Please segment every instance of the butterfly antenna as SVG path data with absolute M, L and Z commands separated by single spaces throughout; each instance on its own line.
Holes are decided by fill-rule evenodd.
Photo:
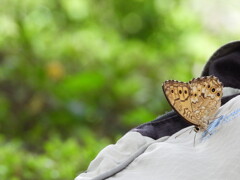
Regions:
M 183 134 L 189 130 L 188 128 L 187 130 L 186 130 L 179 134 L 180 135 L 175 136 L 175 139 Z M 191 130 L 192 132 L 192 129 Z
M 197 133 L 196 131 L 194 137 L 194 142 L 193 146 L 195 147 L 195 141 Z

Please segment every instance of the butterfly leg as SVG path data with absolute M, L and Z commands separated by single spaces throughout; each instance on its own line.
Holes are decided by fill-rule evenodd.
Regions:
M 223 117 L 223 115 L 216 117 L 211 117 L 208 121 L 208 125 L 210 122 L 210 120 L 213 121 L 215 120 Z
M 191 133 L 194 128 L 192 128 L 189 133 L 190 135 Z
M 193 147 L 194 146 L 195 148 L 195 143 L 197 132 L 195 132 L 194 139 Z

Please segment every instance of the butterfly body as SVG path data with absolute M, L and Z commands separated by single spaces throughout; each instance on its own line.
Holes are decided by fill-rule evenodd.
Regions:
M 163 84 L 163 90 L 166 97 L 173 109 L 189 122 L 195 125 L 195 131 L 201 130 L 205 130 L 215 114 L 221 104 L 222 91 L 223 87 L 221 82 L 219 81 L 217 77 L 211 76 L 202 77 L 189 81 L 188 83 L 171 80 L 165 81 Z

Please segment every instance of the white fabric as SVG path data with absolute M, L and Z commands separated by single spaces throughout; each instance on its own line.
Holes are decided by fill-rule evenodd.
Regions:
M 224 97 L 236 94 L 240 93 L 240 89 L 238 89 L 230 87 L 224 87 L 223 90 L 223 97 Z
M 90 164 L 87 171 L 79 175 L 75 180 L 94 180 L 103 179 L 112 175 L 122 170 L 138 156 L 143 153 L 146 149 L 151 143 L 155 143 L 155 140 L 152 139 L 148 137 L 142 136 L 140 133 L 136 132 L 129 132 L 124 136 L 114 145 L 110 145 L 103 149 L 97 156 Z M 164 138 L 162 138 L 157 141 L 163 141 L 167 138 L 162 137 Z
M 186 128 L 168 138 L 162 138 L 156 141 L 141 135 L 135 132 L 127 133 L 115 146 L 106 147 L 96 158 L 90 165 L 87 173 L 80 174 L 75 180 L 102 179 L 109 177 L 108 180 L 180 180 L 210 180 L 233 180 L 240 179 L 240 142 L 239 138 L 240 132 L 240 96 L 237 96 L 221 107 L 216 115 L 219 118 L 210 126 L 208 130 L 211 135 L 206 134 L 206 136 L 202 137 L 203 133 L 201 132 L 197 133 L 195 146 L 193 145 L 195 132 L 192 131 L 190 135 L 189 132 L 192 127 Z M 176 138 L 176 136 L 187 129 L 189 130 Z M 124 165 L 126 169 L 122 169 Z M 105 177 L 101 176 L 105 173 Z M 124 164 L 125 161 L 129 162 Z M 106 172 L 108 173 L 106 177 Z

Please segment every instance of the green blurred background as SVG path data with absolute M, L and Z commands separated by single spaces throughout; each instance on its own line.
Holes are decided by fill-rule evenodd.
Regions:
M 109 144 L 114 143 L 130 129 L 144 123 L 152 120 L 170 109 L 162 92 L 161 85 L 164 80 L 171 79 L 187 81 L 194 77 L 199 76 L 203 66 L 214 51 L 222 45 L 239 37 L 240 33 L 240 25 L 239 2 L 235 0 L 231 3 L 222 1 L 172 0 L 156 0 L 152 1 L 136 0 L 125 1 L 117 0 L 61 0 L 57 1 L 43 0 L 0 0 L 0 119 L 0 180 L 63 180 L 72 179 L 87 168 L 89 163 L 101 149 Z

